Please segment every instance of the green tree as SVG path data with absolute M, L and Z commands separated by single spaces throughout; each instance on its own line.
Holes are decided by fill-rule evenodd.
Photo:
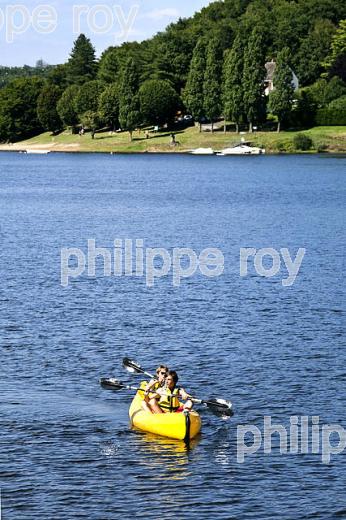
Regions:
M 75 105 L 75 101 L 80 89 L 77 85 L 71 85 L 66 88 L 62 95 L 57 104 L 57 111 L 59 116 L 63 122 L 66 127 L 71 127 L 73 133 L 75 128 L 79 121 L 78 116 Z
M 12 142 L 36 135 L 43 130 L 37 115 L 37 101 L 45 82 L 39 78 L 31 77 L 33 78 L 19 78 L 12 81 L 7 86 L 0 90 L 0 141 L 8 141 Z
M 47 77 L 47 81 L 51 84 L 56 86 L 63 90 L 67 88 L 68 84 L 67 76 L 68 70 L 67 64 L 61 64 L 63 65 L 58 65 L 51 69 Z
M 200 132 L 201 130 L 201 119 L 205 116 L 204 103 L 204 79 L 206 64 L 206 43 L 204 39 L 200 37 L 194 49 L 187 80 L 186 86 L 183 92 L 183 102 L 195 120 L 199 122 Z
M 92 139 L 94 139 L 96 130 L 100 127 L 102 123 L 102 119 L 98 111 L 87 110 L 89 111 L 84 112 L 82 116 L 81 117 L 81 122 L 83 126 L 83 128 L 86 128 L 91 130 L 91 135 Z
M 206 54 L 206 65 L 203 88 L 204 102 L 204 108 L 206 116 L 210 119 L 212 131 L 213 133 L 213 124 L 217 117 L 219 117 L 222 111 L 221 89 L 222 75 L 222 52 L 219 44 L 216 39 L 212 38 L 208 44 Z
M 308 96 L 316 106 L 318 109 L 324 107 L 334 100 L 346 94 L 346 85 L 339 77 L 335 76 L 329 81 L 323 78 L 319 79 L 313 84 L 305 88 L 305 90 Z
M 150 124 L 159 125 L 166 123 L 171 123 L 174 119 L 176 113 L 180 105 L 180 100 L 178 95 L 170 83 L 164 80 L 146 80 L 139 89 L 140 107 L 141 113 L 145 122 Z
M 332 40 L 331 46 L 331 50 L 329 55 L 324 63 L 324 65 L 328 72 L 329 77 L 338 76 L 344 81 L 346 82 L 346 19 L 340 21 L 339 27 L 336 32 Z
M 335 32 L 335 26 L 328 20 L 320 19 L 315 22 L 314 26 L 307 37 L 303 39 L 299 50 L 293 63 L 293 68 L 299 79 L 299 84 L 302 86 L 309 85 L 318 79 L 323 71 L 322 63 L 328 55 L 333 35 Z
M 74 84 L 82 85 L 87 82 L 93 80 L 96 76 L 97 68 L 95 50 L 90 41 L 84 34 L 81 34 L 74 43 L 74 46 L 67 64 L 68 70 L 68 79 L 69 83 Z
M 141 123 L 141 116 L 140 111 L 139 96 L 138 92 L 139 88 L 139 77 L 136 65 L 133 59 L 129 58 L 126 63 L 120 87 L 119 104 L 119 121 L 123 130 L 127 130 L 130 135 L 130 141 L 132 141 L 133 132 Z
M 294 91 L 294 87 L 292 83 L 292 71 L 289 65 L 290 59 L 290 51 L 286 46 L 277 54 L 276 64 L 273 79 L 274 90 L 270 93 L 269 100 L 269 110 L 278 117 L 277 131 L 280 132 L 281 124 L 283 120 L 287 117 L 292 109 Z
M 40 94 L 38 98 L 37 107 L 37 112 L 39 120 L 43 128 L 54 133 L 62 129 L 62 122 L 60 117 L 57 111 L 57 104 L 61 96 L 61 90 L 58 86 L 48 84 L 42 89 Z
M 266 70 L 264 66 L 264 52 L 262 38 L 257 29 L 254 29 L 249 39 L 248 44 L 245 49 L 244 56 L 243 86 L 244 94 L 243 98 L 244 104 L 244 109 L 249 125 L 249 132 L 252 132 L 253 127 L 253 123 L 260 120 L 264 110 L 263 109 L 265 103 L 264 94 L 264 81 L 266 74 Z
M 97 80 L 93 80 L 83 84 L 80 88 L 78 93 L 75 99 L 75 107 L 78 114 L 81 115 L 86 111 L 90 111 L 97 112 L 98 110 L 99 99 L 105 87 L 101 81 Z
M 108 125 L 114 130 L 119 126 L 119 87 L 117 83 L 113 83 L 108 85 L 101 95 L 99 99 L 99 112 L 104 122 Z
M 106 83 L 112 83 L 119 82 L 120 70 L 120 66 L 118 56 L 118 48 L 111 47 L 102 54 L 99 65 L 98 72 L 98 79 Z
M 224 72 L 223 76 L 224 80 L 223 87 L 223 94 L 224 114 L 225 118 L 235 122 L 236 126 L 236 131 L 239 132 L 239 124 L 243 118 L 244 114 L 242 81 L 243 73 L 243 58 L 244 50 L 242 41 L 240 36 L 237 36 L 232 47 L 228 52 L 224 64 Z

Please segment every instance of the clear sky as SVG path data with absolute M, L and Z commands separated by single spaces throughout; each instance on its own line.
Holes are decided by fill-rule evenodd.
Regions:
M 61 63 L 67 60 L 74 41 L 80 32 L 85 33 L 92 41 L 98 55 L 110 45 L 119 45 L 124 41 L 143 40 L 162 30 L 170 23 L 181 17 L 187 17 L 209 4 L 212 0 L 81 0 L 77 1 L 63 0 L 21 0 L 21 2 L 9 2 L 0 0 L 0 64 L 9 66 L 34 65 L 39 58 L 51 64 Z

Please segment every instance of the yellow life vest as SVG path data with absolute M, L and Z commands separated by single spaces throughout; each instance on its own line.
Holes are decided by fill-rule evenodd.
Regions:
M 161 396 L 159 401 L 158 403 L 161 409 L 168 412 L 172 412 L 177 410 L 180 406 L 179 397 L 179 388 L 174 388 L 172 392 L 168 387 L 164 387 L 164 395 Z

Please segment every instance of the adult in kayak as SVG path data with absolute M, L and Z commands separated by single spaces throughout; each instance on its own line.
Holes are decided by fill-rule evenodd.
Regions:
M 167 375 L 164 387 L 158 388 L 153 400 L 150 400 L 150 408 L 153 413 L 168 413 L 188 411 L 192 408 L 193 404 L 188 393 L 182 388 L 176 386 L 179 378 L 176 371 L 170 370 Z M 179 399 L 186 401 L 184 405 L 180 404 Z
M 151 379 L 145 388 L 144 396 L 142 404 L 142 408 L 146 411 L 152 413 L 154 413 L 153 406 L 157 405 L 157 399 L 159 399 L 156 393 L 160 388 L 165 388 L 165 383 L 168 372 L 168 367 L 164 365 L 159 365 L 156 370 L 156 378 Z

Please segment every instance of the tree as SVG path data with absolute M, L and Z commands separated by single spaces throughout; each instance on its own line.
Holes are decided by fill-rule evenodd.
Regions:
M 101 81 L 97 80 L 93 80 L 83 84 L 80 88 L 78 93 L 75 99 L 75 108 L 78 114 L 81 115 L 86 111 L 90 111 L 97 112 L 98 110 L 99 99 L 101 95 L 104 90 L 104 85 Z
M 111 47 L 102 54 L 99 65 L 98 74 L 98 79 L 108 84 L 112 83 L 119 82 L 120 68 L 118 57 L 118 48 Z
M 331 50 L 329 55 L 324 63 L 324 65 L 328 72 L 329 77 L 338 76 L 344 81 L 346 82 L 346 19 L 340 21 L 339 27 L 336 32 L 332 40 L 331 46 Z
M 81 117 L 81 122 L 83 126 L 83 128 L 87 128 L 91 130 L 91 136 L 93 140 L 97 129 L 101 126 L 102 122 L 99 112 L 90 110 L 87 110 Z
M 183 100 L 185 105 L 191 114 L 199 123 L 200 130 L 201 132 L 201 119 L 205 116 L 204 105 L 204 79 L 206 64 L 206 41 L 201 37 L 197 42 L 195 49 L 194 49 L 187 80 L 186 86 L 183 92 Z
M 63 122 L 67 127 L 71 127 L 73 132 L 75 127 L 79 121 L 77 112 L 75 106 L 75 100 L 78 95 L 80 88 L 76 85 L 70 85 L 63 93 L 60 99 L 57 104 L 57 111 L 59 116 Z
M 141 116 L 140 111 L 138 89 L 139 91 L 139 77 L 135 62 L 132 58 L 129 58 L 126 63 L 120 88 L 119 105 L 120 105 L 119 112 L 119 119 L 122 129 L 129 131 L 130 137 L 130 141 L 132 141 L 132 135 L 134 130 L 138 127 L 141 122 Z
M 27 137 L 31 137 L 39 133 L 43 130 L 37 115 L 37 101 L 44 84 L 43 79 L 33 77 L 31 78 L 19 78 L 12 81 L 7 86 L 0 90 L 0 141 L 17 141 Z
M 244 114 L 242 81 L 243 73 L 243 56 L 244 50 L 241 38 L 237 35 L 232 47 L 227 54 L 224 65 L 224 78 L 223 93 L 224 117 L 236 123 L 236 131 L 239 132 L 239 124 L 242 119 Z
M 210 119 L 212 131 L 213 133 L 213 124 L 216 118 L 219 117 L 222 111 L 221 89 L 222 69 L 222 54 L 220 46 L 216 39 L 213 38 L 209 41 L 206 53 L 206 65 L 203 89 L 205 115 Z
M 170 83 L 164 80 L 146 80 L 139 89 L 140 107 L 141 113 L 145 122 L 150 124 L 161 125 L 168 122 L 169 123 L 173 121 L 180 104 L 180 100 L 178 95 Z
M 243 98 L 244 102 L 244 109 L 249 125 L 249 132 L 252 132 L 253 123 L 259 121 L 263 112 L 265 102 L 264 95 L 264 81 L 266 73 L 266 70 L 264 66 L 264 53 L 261 35 L 256 29 L 254 29 L 249 39 L 248 44 L 245 49 L 244 58 L 243 84 L 244 94 Z
M 281 123 L 288 115 L 292 109 L 294 91 L 294 87 L 292 83 L 292 71 L 289 65 L 290 59 L 290 50 L 286 47 L 279 52 L 277 56 L 275 69 L 273 79 L 274 90 L 270 93 L 269 100 L 269 109 L 278 119 L 277 131 L 280 132 Z
M 68 84 L 67 77 L 68 69 L 67 64 L 61 64 L 63 65 L 58 65 L 53 68 L 49 73 L 47 77 L 47 80 L 50 84 L 58 86 L 61 90 L 65 90 L 67 88 Z
M 322 63 L 328 55 L 333 35 L 335 32 L 335 26 L 328 20 L 321 19 L 323 20 L 317 20 L 312 30 L 302 42 L 299 51 L 296 56 L 293 64 L 293 68 L 299 79 L 299 84 L 302 86 L 309 85 L 318 79 L 323 71 Z
M 54 133 L 58 131 L 62 128 L 62 122 L 60 117 L 57 111 L 57 104 L 61 96 L 61 92 L 60 88 L 54 85 L 46 85 L 42 90 L 38 98 L 37 107 L 37 112 L 39 120 L 43 128 Z
M 339 77 L 335 76 L 329 82 L 325 79 L 320 79 L 310 86 L 305 88 L 305 90 L 309 97 L 318 109 L 324 107 L 334 100 L 346 94 L 346 85 Z
M 93 80 L 96 76 L 97 68 L 95 50 L 90 41 L 84 34 L 81 34 L 74 43 L 74 46 L 67 64 L 68 68 L 68 79 L 69 83 L 74 84 L 82 85 L 87 82 Z
M 106 88 L 102 93 L 99 99 L 99 111 L 100 115 L 106 124 L 110 126 L 114 131 L 119 125 L 119 88 L 117 83 L 112 83 L 106 87 Z

